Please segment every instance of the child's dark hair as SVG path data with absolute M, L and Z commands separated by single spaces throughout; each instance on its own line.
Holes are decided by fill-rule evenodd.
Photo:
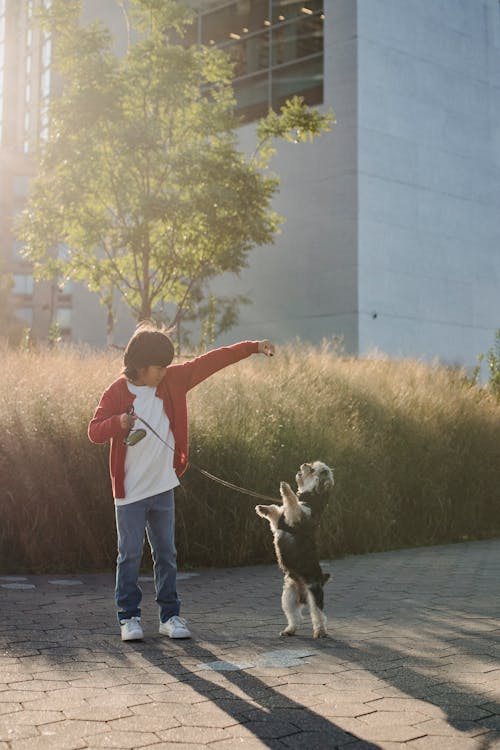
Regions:
M 138 376 L 139 369 L 153 365 L 168 366 L 172 361 L 174 354 L 174 347 L 168 331 L 157 327 L 153 321 L 146 320 L 139 323 L 124 352 L 124 365 L 122 373 L 131 380 L 135 380 Z

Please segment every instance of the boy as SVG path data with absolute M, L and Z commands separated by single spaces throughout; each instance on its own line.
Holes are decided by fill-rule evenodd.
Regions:
M 143 631 L 140 624 L 142 592 L 138 584 L 145 530 L 152 552 L 156 598 L 160 611 L 159 633 L 172 638 L 191 638 L 186 621 L 179 616 L 180 604 L 176 590 L 175 508 L 173 491 L 188 465 L 188 434 L 186 394 L 192 388 L 217 371 L 254 353 L 274 356 L 274 346 L 268 341 L 247 341 L 214 350 L 181 364 L 171 365 L 175 349 L 167 333 L 147 321 L 140 324 L 126 347 L 122 375 L 105 390 L 88 428 L 89 439 L 95 443 L 111 442 L 109 464 L 114 498 L 118 545 L 115 594 L 122 641 L 143 639 Z M 136 421 L 145 434 L 142 440 L 138 429 L 133 431 Z

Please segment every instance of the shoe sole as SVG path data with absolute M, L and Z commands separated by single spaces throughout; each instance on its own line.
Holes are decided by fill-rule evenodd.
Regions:
M 172 639 L 189 639 L 193 636 L 189 635 L 176 635 L 165 633 L 159 630 L 159 634 L 163 636 L 168 637 Z
M 139 641 L 144 639 L 144 638 L 143 634 L 142 636 L 126 636 L 124 637 L 122 636 L 121 640 L 125 642 L 126 641 Z

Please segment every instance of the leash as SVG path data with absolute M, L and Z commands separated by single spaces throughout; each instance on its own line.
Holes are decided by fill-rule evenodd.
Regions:
M 188 466 L 194 469 L 207 478 L 214 482 L 234 491 L 259 499 L 269 501 L 276 503 L 276 498 L 244 488 L 214 475 L 189 460 Z M 146 427 L 168 448 L 175 454 L 176 450 L 170 446 L 164 438 L 145 420 L 135 413 L 131 405 L 127 411 L 130 416 L 134 416 Z

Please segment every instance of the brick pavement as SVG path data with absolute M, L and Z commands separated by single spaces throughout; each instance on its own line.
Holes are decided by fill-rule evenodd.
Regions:
M 314 642 L 307 620 L 298 636 L 285 639 L 277 637 L 284 620 L 280 607 L 281 576 L 276 566 L 201 571 L 180 578 L 179 591 L 194 637 L 192 641 L 172 641 L 158 635 L 152 579 L 143 580 L 143 623 L 147 639 L 142 643 L 121 643 L 115 622 L 112 575 L 0 577 L 0 750 L 79 750 L 83 748 L 213 750 L 375 748 L 418 750 L 487 750 L 500 747 L 500 541 L 494 540 L 359 556 L 325 563 L 333 578 L 325 590 L 331 637 Z

